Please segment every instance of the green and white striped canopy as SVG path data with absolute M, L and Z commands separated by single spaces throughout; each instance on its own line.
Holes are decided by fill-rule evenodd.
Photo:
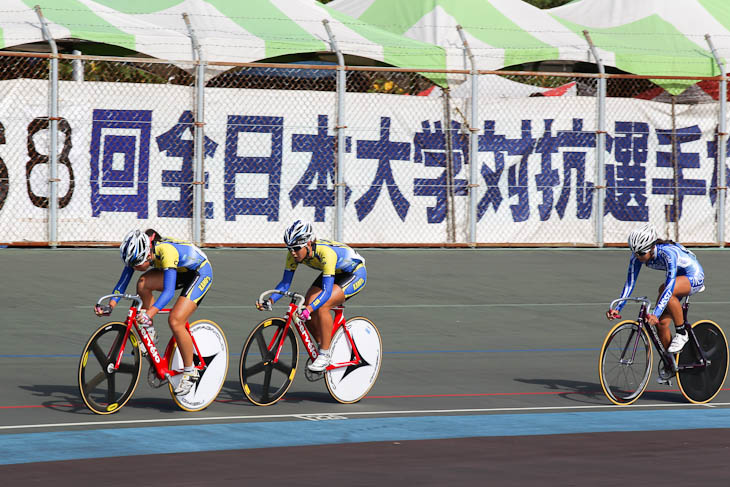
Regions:
M 447 50 L 447 65 L 452 69 L 463 69 L 466 65 L 461 41 L 455 27 L 460 24 L 467 34 L 467 39 L 476 57 L 478 68 L 494 70 L 525 62 L 547 60 L 566 60 L 594 62 L 582 30 L 587 30 L 598 49 L 603 63 L 634 74 L 668 76 L 717 76 L 719 71 L 704 36 L 709 33 L 722 59 L 730 59 L 730 0 L 580 0 L 549 10 L 540 10 L 520 0 L 334 0 L 329 6 L 358 19 L 411 38 L 442 46 Z M 661 85 L 676 94 L 695 82 L 689 81 L 655 80 Z
M 206 60 L 229 62 L 252 62 L 293 54 L 332 51 L 323 20 L 327 20 L 342 52 L 396 66 L 426 69 L 445 69 L 445 54 L 441 48 L 397 35 L 356 20 L 311 0 L 23 0 L 0 0 L 0 48 L 7 49 L 14 46 L 43 41 L 39 21 L 33 7 L 39 4 L 55 39 L 73 38 L 119 46 L 161 59 L 192 60 L 192 43 L 182 14 L 187 13 Z
M 469 65 L 464 54 L 463 45 L 456 26 L 462 25 L 468 43 L 474 55 L 478 69 L 493 70 L 533 61 L 564 59 L 590 61 L 588 47 L 584 37 L 565 26 L 553 18 L 548 13 L 520 0 L 334 0 L 329 6 L 358 19 L 406 37 L 441 46 L 447 50 L 447 64 L 450 69 L 468 69 Z
M 730 0 L 581 0 L 547 11 L 554 19 L 577 34 L 585 29 L 589 31 L 604 63 L 634 74 L 672 76 L 717 76 L 720 72 L 704 35 L 709 34 L 722 59 L 730 59 Z M 691 85 L 693 81 L 680 81 L 656 80 L 670 92 L 676 94 Z

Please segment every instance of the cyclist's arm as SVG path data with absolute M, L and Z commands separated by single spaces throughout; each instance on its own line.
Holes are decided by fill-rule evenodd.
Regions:
M 663 254 L 666 265 L 666 278 L 664 290 L 659 298 L 652 314 L 658 317 L 660 317 L 672 296 L 676 282 L 677 272 L 677 259 L 675 254 L 671 252 L 667 252 Z
M 334 275 L 323 275 L 322 284 L 323 288 L 321 292 L 315 298 L 310 305 L 313 313 L 316 310 L 328 301 L 331 297 L 334 283 Z
M 114 308 L 121 297 L 122 294 L 124 294 L 134 272 L 134 269 L 131 267 L 125 266 L 118 282 L 115 286 L 112 292 L 121 296 L 110 298 L 110 306 Z
M 294 271 L 285 268 L 282 279 L 279 283 L 275 288 L 277 291 L 284 292 L 288 291 L 292 282 Z M 284 295 L 278 294 L 273 294 L 270 298 L 273 304 L 280 299 Z
M 336 272 L 336 267 L 338 260 L 337 253 L 329 247 L 325 246 L 318 246 L 317 249 L 318 255 L 322 263 L 322 272 L 323 276 L 322 281 L 322 290 L 314 299 L 310 304 L 311 310 L 313 312 L 327 302 L 331 298 L 334 282 L 334 276 Z
M 163 270 L 163 290 L 151 308 L 147 312 L 148 316 L 151 318 L 161 309 L 167 305 L 174 295 L 176 286 L 177 272 L 176 268 L 168 268 Z
M 623 288 L 620 298 L 625 298 L 630 296 L 635 286 L 642 264 L 633 253 L 630 261 L 627 274 L 627 280 Z M 622 301 L 616 306 L 616 311 L 621 311 L 626 302 Z

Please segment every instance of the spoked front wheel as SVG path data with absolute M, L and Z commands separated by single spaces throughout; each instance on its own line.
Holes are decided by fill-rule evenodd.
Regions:
M 715 323 L 711 321 L 699 321 L 692 325 L 695 336 L 709 363 L 705 366 L 691 366 L 699 364 L 701 358 L 695 346 L 690 340 L 679 354 L 679 360 L 678 383 L 681 391 L 688 401 L 700 404 L 708 402 L 714 398 L 721 389 L 726 377 L 728 368 L 728 346 L 726 338 L 721 328 Z
M 637 400 L 644 391 L 648 383 L 652 365 L 652 349 L 646 331 L 638 326 L 636 321 L 627 320 L 619 323 L 613 327 L 607 336 L 602 347 L 599 362 L 599 374 L 602 388 L 609 400 L 618 405 L 628 405 Z
M 92 334 L 83 350 L 78 367 L 78 383 L 81 396 L 86 406 L 96 414 L 111 414 L 122 408 L 131 397 L 138 383 L 141 369 L 140 355 L 137 338 L 131 331 L 126 324 L 119 322 L 111 322 L 102 326 Z M 114 367 L 124 344 L 124 348 L 118 368 Z
M 188 394 L 184 396 L 178 396 L 173 393 L 182 378 L 182 373 L 170 376 L 169 388 L 172 398 L 181 409 L 188 411 L 198 411 L 205 408 L 216 399 L 226 379 L 229 358 L 227 340 L 222 330 L 215 322 L 208 320 L 199 320 L 189 326 L 190 332 L 194 339 L 197 350 L 194 350 L 194 365 L 198 366 L 201 362 L 198 350 L 206 365 L 205 369 L 199 370 L 199 379 Z M 178 371 L 183 370 L 183 361 L 176 343 L 174 344 L 170 369 Z
M 286 320 L 282 318 L 270 318 L 259 323 L 252 331 L 244 344 L 239 365 L 240 381 L 245 396 L 255 405 L 266 406 L 276 403 L 287 391 L 291 385 L 295 376 L 298 357 L 298 343 L 291 327 L 287 328 L 284 336 Z M 274 362 L 277 351 L 280 347 L 278 360 Z
M 349 331 L 361 359 L 357 364 L 328 369 L 325 374 L 325 382 L 332 397 L 339 402 L 348 404 L 356 402 L 363 398 L 371 389 L 378 377 L 382 362 L 382 341 L 378 330 L 371 321 L 363 317 L 357 317 L 349 319 L 344 326 L 339 328 L 333 337 L 330 347 L 333 365 L 354 361 L 356 358 L 346 334 L 344 327 Z

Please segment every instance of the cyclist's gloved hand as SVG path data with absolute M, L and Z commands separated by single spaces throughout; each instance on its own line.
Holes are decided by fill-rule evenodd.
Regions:
M 96 304 L 94 307 L 94 311 L 97 316 L 109 316 L 111 313 L 113 308 L 109 305 L 102 305 Z
M 302 308 L 298 313 L 298 316 L 301 321 L 307 321 L 311 318 L 309 310 L 305 307 L 306 308 Z
M 137 323 L 141 325 L 146 326 L 152 325 L 152 320 L 147 314 L 146 310 L 142 310 L 137 314 L 136 319 Z
M 261 311 L 271 311 L 273 308 L 271 300 L 267 300 L 264 302 L 256 301 L 255 305 L 258 310 Z

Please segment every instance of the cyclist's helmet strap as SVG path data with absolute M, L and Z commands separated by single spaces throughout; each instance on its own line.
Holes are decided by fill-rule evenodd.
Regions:
M 658 238 L 657 233 L 653 226 L 649 223 L 648 223 L 634 230 L 629 234 L 628 243 L 630 249 L 632 253 L 645 253 L 652 249 Z
M 304 222 L 300 220 L 296 220 L 284 233 L 284 242 L 287 247 L 297 246 L 306 244 L 309 241 L 313 240 L 312 225 L 308 222 Z
M 133 267 L 142 264 L 146 260 L 151 248 L 149 236 L 139 230 L 133 230 L 125 236 L 120 246 L 120 256 L 126 266 Z

